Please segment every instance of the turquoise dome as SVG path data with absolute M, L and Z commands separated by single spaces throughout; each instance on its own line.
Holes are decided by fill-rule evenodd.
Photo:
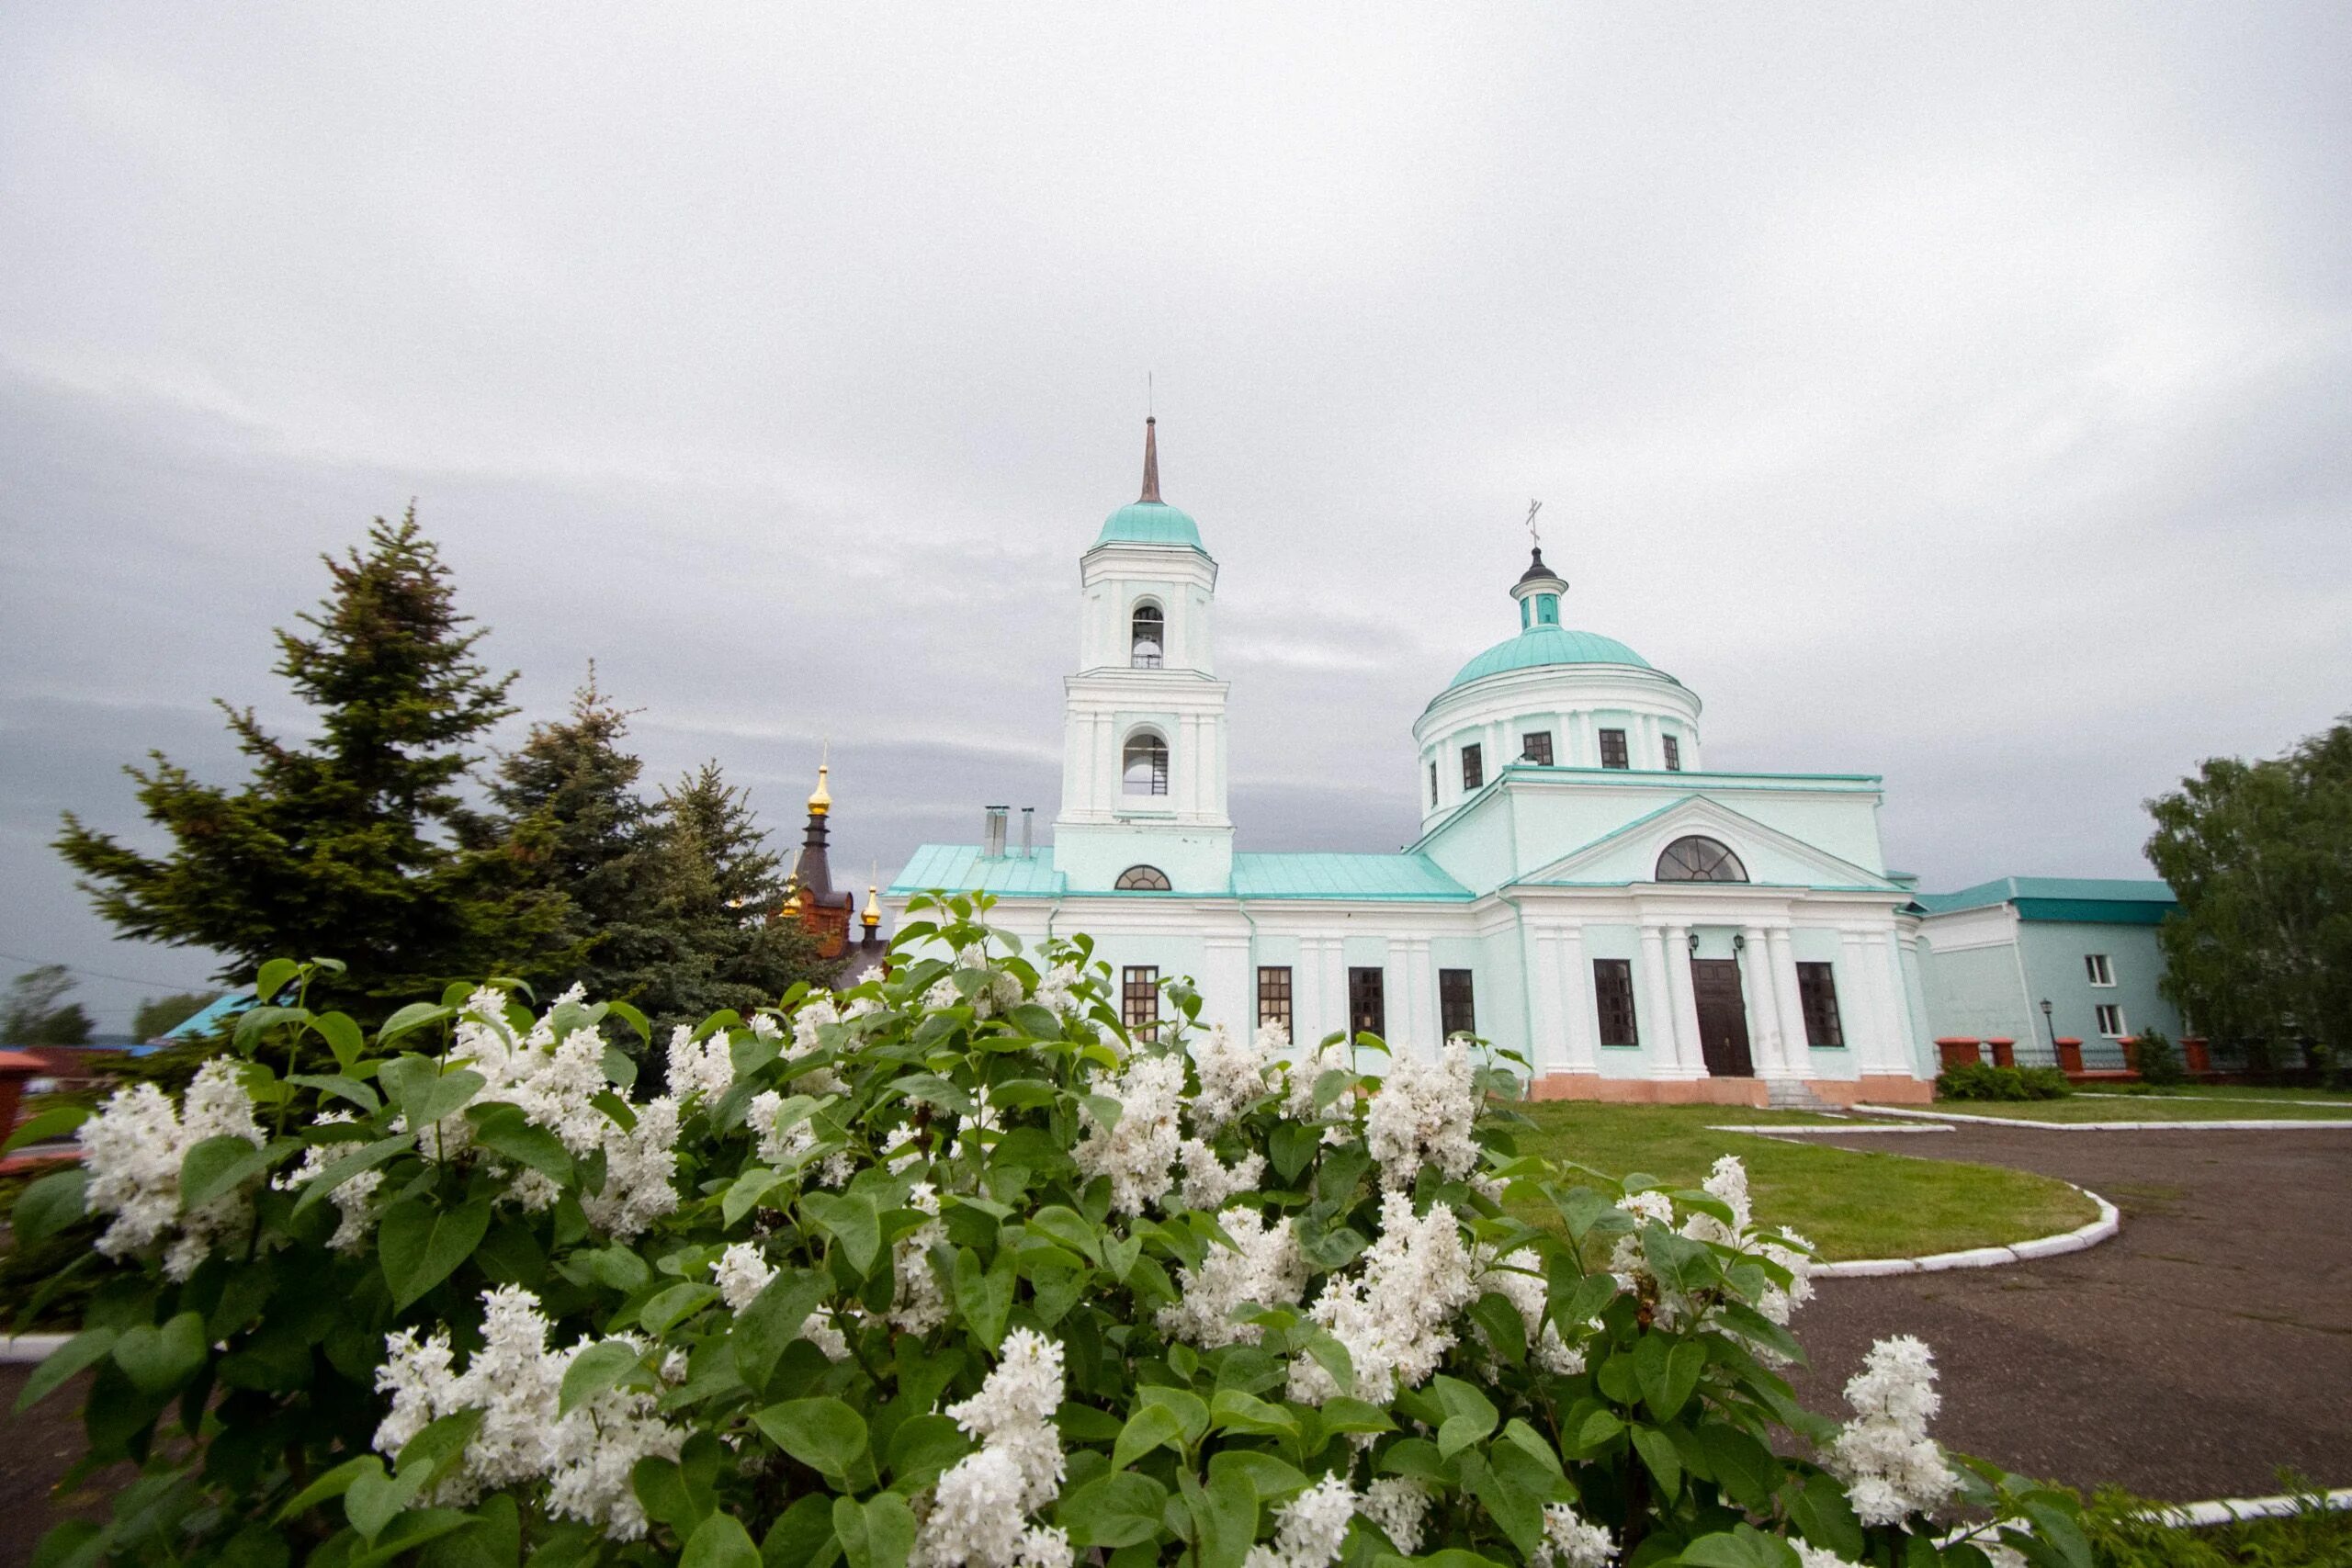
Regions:
M 1620 641 L 1594 633 L 1540 623 L 1490 648 L 1465 664 L 1448 685 L 1449 691 L 1491 675 L 1526 669 L 1566 664 L 1603 664 L 1653 670 L 1647 661 Z
M 1120 507 L 1106 518 L 1094 547 L 1122 543 L 1192 548 L 1205 554 L 1197 525 L 1191 515 L 1180 509 L 1161 502 L 1141 501 Z

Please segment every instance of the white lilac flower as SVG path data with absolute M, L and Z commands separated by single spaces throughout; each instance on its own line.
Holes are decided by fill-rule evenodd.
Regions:
M 1371 1481 L 1357 1506 L 1357 1510 L 1377 1526 L 1400 1553 L 1408 1556 L 1418 1553 L 1421 1543 L 1424 1521 L 1431 1500 L 1425 1483 L 1413 1477 L 1391 1476 Z
M 1922 1341 L 1908 1336 L 1877 1341 L 1866 1357 L 1863 1370 L 1848 1382 L 1845 1393 L 1857 1416 L 1841 1428 L 1823 1464 L 1845 1484 L 1858 1517 L 1867 1526 L 1895 1524 L 1913 1514 L 1929 1513 L 1951 1498 L 1959 1482 L 1926 1427 L 1940 1405 L 1931 1352 Z
M 1531 1270 L 1537 1266 L 1533 1255 L 1516 1252 L 1484 1263 L 1475 1286 L 1481 1294 L 1491 1292 L 1503 1295 L 1519 1313 L 1532 1357 L 1539 1368 L 1558 1375 L 1572 1375 L 1585 1371 L 1586 1361 L 1581 1350 L 1566 1343 L 1556 1325 L 1546 1318 L 1547 1288 L 1542 1276 Z M 1484 1258 L 1487 1250 L 1480 1248 L 1477 1254 Z
M 1456 1339 L 1451 1321 L 1479 1294 L 1476 1262 L 1463 1244 L 1456 1217 L 1448 1204 L 1433 1203 L 1426 1215 L 1415 1218 L 1408 1195 L 1394 1190 L 1383 1193 L 1380 1234 L 1350 1273 L 1329 1276 L 1308 1315 L 1333 1334 L 1351 1355 L 1357 1396 L 1385 1404 L 1400 1387 L 1417 1387 L 1430 1377 Z M 1329 1372 L 1309 1357 L 1300 1356 L 1291 1363 L 1290 1397 L 1318 1404 L 1340 1392 Z
M 1228 1248 L 1213 1241 L 1199 1269 L 1179 1267 L 1177 1301 L 1159 1309 L 1157 1319 L 1163 1331 L 1208 1350 L 1236 1342 L 1257 1343 L 1261 1333 L 1258 1325 L 1232 1321 L 1232 1312 L 1247 1302 L 1269 1308 L 1297 1304 L 1307 1281 L 1307 1268 L 1296 1247 L 1291 1221 L 1285 1217 L 1270 1227 L 1259 1211 L 1244 1206 L 1218 1216 L 1237 1246 Z
M 747 1310 L 776 1275 L 776 1269 L 765 1261 L 757 1245 L 741 1241 L 729 1246 L 713 1266 L 713 1282 L 719 1289 L 721 1301 L 730 1312 L 740 1314 Z
M 819 1138 L 809 1118 L 804 1116 L 788 1128 L 778 1131 L 778 1121 L 786 1098 L 771 1089 L 753 1097 L 748 1108 L 749 1122 L 755 1134 L 755 1153 L 762 1163 L 779 1169 L 792 1169 L 819 1146 Z M 838 1187 L 847 1182 L 854 1172 L 854 1160 L 846 1150 L 836 1149 L 827 1154 L 808 1174 L 807 1179 L 820 1185 Z
M 1180 1145 L 1179 1116 L 1183 1103 L 1183 1060 L 1173 1055 L 1137 1055 L 1120 1076 L 1101 1086 L 1100 1092 L 1121 1104 L 1121 1111 L 1114 1126 L 1105 1127 L 1088 1109 L 1081 1111 L 1086 1135 L 1071 1153 L 1080 1171 L 1090 1178 L 1105 1175 L 1112 1181 L 1112 1207 L 1123 1214 L 1138 1215 L 1170 1190 L 1170 1170 Z
M 1190 1208 L 1216 1212 L 1234 1194 L 1255 1190 L 1265 1169 L 1265 1156 L 1252 1150 L 1229 1168 L 1222 1164 L 1213 1147 L 1199 1139 L 1185 1139 L 1179 1146 L 1179 1157 L 1183 1172 L 1178 1193 L 1182 1202 Z
M 899 1174 L 923 1162 L 924 1152 L 917 1142 L 918 1134 L 912 1124 L 901 1124 L 888 1134 L 878 1152 L 881 1161 L 892 1174 Z
M 1267 1094 L 1265 1072 L 1270 1061 L 1257 1039 L 1236 1038 L 1221 1024 L 1213 1027 L 1205 1037 L 1193 1046 L 1193 1055 L 1201 1089 L 1189 1106 L 1194 1126 L 1204 1137 L 1214 1136 L 1251 1103 Z
M 1060 1017 L 1067 1018 L 1076 1016 L 1084 1010 L 1085 999 L 1080 993 L 1082 978 L 1077 965 L 1068 962 L 1056 963 L 1041 979 L 1031 999 Z
M 675 1210 L 678 1199 L 674 1185 L 679 1122 L 677 1101 L 664 1095 L 637 1108 L 635 1126 L 626 1129 L 607 1121 L 602 1143 L 605 1156 L 605 1179 L 601 1192 L 582 1195 L 582 1205 L 591 1224 L 619 1240 L 633 1238 L 655 1220 Z
M 76 1133 L 89 1179 L 84 1201 L 89 1212 L 116 1216 L 96 1245 L 100 1255 L 118 1258 L 139 1252 L 175 1231 L 164 1255 L 164 1272 L 175 1280 L 187 1280 L 217 1243 L 243 1232 L 251 1215 L 250 1199 L 242 1189 L 182 1213 L 178 1176 L 187 1152 L 209 1137 L 237 1136 L 258 1147 L 266 1141 L 234 1064 L 218 1056 L 200 1066 L 178 1110 L 152 1084 L 116 1092 Z
M 1707 1194 L 1725 1203 L 1733 1212 L 1734 1221 L 1728 1225 L 1712 1214 L 1695 1211 L 1683 1222 L 1682 1234 L 1694 1239 L 1726 1246 L 1740 1246 L 1751 1224 L 1752 1213 L 1747 1175 L 1743 1162 L 1736 1155 L 1720 1156 L 1702 1187 Z
M 1433 1063 L 1399 1054 L 1369 1101 L 1365 1125 L 1366 1146 L 1381 1167 L 1383 1184 L 1393 1189 L 1409 1187 L 1424 1164 L 1436 1166 L 1447 1177 L 1461 1179 L 1476 1168 L 1479 1152 L 1473 1133 L 1480 1104 L 1468 1047 L 1459 1040 L 1449 1043 Z
M 925 1335 L 944 1324 L 951 1314 L 947 1296 L 929 1258 L 930 1249 L 946 1239 L 944 1226 L 934 1218 L 897 1237 L 893 1244 L 894 1297 L 887 1320 L 906 1334 Z M 909 1197 L 908 1206 L 936 1216 L 941 1204 L 936 1190 L 930 1182 L 918 1182 Z
M 724 1031 L 717 1032 L 705 1041 L 695 1042 L 688 1026 L 682 1024 L 675 1029 L 668 1046 L 666 1076 L 669 1091 L 681 1104 L 699 1098 L 706 1106 L 713 1104 L 729 1089 L 735 1078 L 729 1042 Z
M 1329 1568 L 1340 1559 L 1349 1524 L 1358 1508 L 1359 1500 L 1343 1474 L 1331 1474 L 1303 1492 L 1277 1511 L 1275 1539 L 1271 1544 L 1253 1546 L 1245 1559 L 1244 1568 Z
M 1608 1531 L 1583 1519 L 1568 1504 L 1553 1502 L 1544 1509 L 1544 1541 L 1531 1561 L 1531 1568 L 1605 1568 L 1617 1549 L 1614 1539 Z
M 328 1244 L 333 1251 L 350 1253 L 363 1249 L 373 1228 L 372 1197 L 384 1179 L 381 1169 L 369 1169 L 346 1178 L 327 1195 L 339 1213 L 339 1223 Z M 298 1168 L 277 1178 L 272 1186 L 280 1190 L 297 1190 L 322 1174 L 329 1166 L 354 1150 L 349 1143 L 311 1145 Z M 339 1110 L 320 1113 L 314 1126 L 346 1125 L 356 1120 L 350 1111 Z
M 1828 1549 L 1801 1540 L 1787 1541 L 1797 1552 L 1801 1568 L 1859 1568 L 1851 1560 L 1844 1557 Z
M 553 1353 L 545 1345 L 549 1325 L 534 1295 L 520 1287 L 505 1286 L 484 1292 L 483 1343 L 460 1374 L 452 1372 L 449 1336 L 445 1327 L 421 1342 L 411 1329 L 387 1337 L 388 1359 L 377 1370 L 376 1387 L 392 1395 L 391 1408 L 375 1434 L 375 1449 L 390 1457 L 433 1420 L 469 1409 L 482 1416 L 459 1464 L 435 1483 L 433 1501 L 461 1507 L 488 1489 L 545 1481 L 549 1513 L 598 1525 L 617 1540 L 641 1538 L 647 1525 L 629 1482 L 637 1462 L 651 1455 L 675 1459 L 686 1432 L 658 1418 L 658 1395 L 641 1388 L 612 1387 L 560 1413 L 560 1388 L 565 1371 L 590 1340 Z M 642 1355 L 647 1346 L 626 1334 L 616 1337 Z
M 949 1407 L 947 1414 L 982 1445 L 942 1474 L 922 1519 L 911 1560 L 917 1568 L 1069 1568 L 1070 1558 L 1066 1535 L 1030 1527 L 1027 1517 L 1055 1498 L 1066 1471 L 1054 1416 L 1064 1395 L 1061 1345 L 1026 1329 L 1014 1329 L 1005 1337 L 999 1363 L 974 1396 Z

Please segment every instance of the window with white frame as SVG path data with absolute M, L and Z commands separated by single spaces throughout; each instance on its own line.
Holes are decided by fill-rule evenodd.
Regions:
M 2109 955 L 2102 953 L 2089 953 L 2085 955 L 2085 962 L 2089 983 L 2096 987 L 2110 987 L 2115 984 Z
M 2125 1024 L 2120 1004 L 2098 1004 L 2095 1010 L 2098 1032 L 2105 1038 L 2120 1039 L 2125 1036 Z

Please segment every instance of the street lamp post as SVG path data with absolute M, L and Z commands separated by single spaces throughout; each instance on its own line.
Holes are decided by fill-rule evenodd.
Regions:
M 2055 1064 L 2058 1058 L 2057 1044 L 2052 1018 L 2053 1003 L 2046 998 L 2040 1002 L 2040 1008 L 2044 1016 L 2046 1032 L 2048 1032 L 2052 1052 L 2052 1060 Z

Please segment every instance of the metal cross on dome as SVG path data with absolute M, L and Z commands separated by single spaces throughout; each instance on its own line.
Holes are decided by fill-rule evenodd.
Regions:
M 1540 536 L 1535 525 L 1535 516 L 1544 504 L 1540 500 L 1531 500 L 1525 522 L 1530 533 L 1532 547 L 1540 550 L 1541 542 Z

